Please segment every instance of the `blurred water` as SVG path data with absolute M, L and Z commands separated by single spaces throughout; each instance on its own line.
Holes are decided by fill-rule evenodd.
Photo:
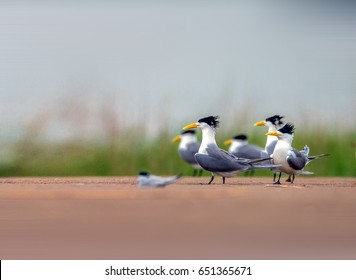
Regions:
M 82 1 L 45 3 L 41 1 L 1 1 L 0 6 L 0 111 L 1 137 L 17 137 L 22 130 L 43 125 L 49 134 L 56 137 L 66 136 L 79 131 L 80 135 L 95 135 L 106 120 L 116 126 L 125 127 L 143 123 L 149 132 L 155 132 L 164 126 L 170 126 L 172 130 L 178 130 L 184 125 L 206 115 L 220 114 L 224 125 L 233 127 L 241 125 L 236 117 L 247 116 L 242 121 L 258 121 L 272 114 L 281 113 L 299 125 L 311 125 L 353 126 L 356 106 L 356 29 L 355 6 L 347 1 L 310 2 L 294 4 L 277 1 L 265 1 L 261 3 L 248 1 L 142 1 Z

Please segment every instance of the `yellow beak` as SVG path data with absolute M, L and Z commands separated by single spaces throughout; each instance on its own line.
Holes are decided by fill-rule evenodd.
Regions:
M 175 136 L 172 140 L 172 142 L 178 142 L 182 139 L 181 135 L 179 135 Z
M 254 126 L 263 126 L 267 123 L 265 121 L 262 121 L 255 123 Z
M 231 140 L 233 139 L 228 139 L 230 140 L 226 140 L 224 143 L 224 145 L 231 145 L 233 141 Z
M 264 135 L 270 136 L 274 136 L 278 137 L 281 135 L 277 132 L 269 132 Z
M 184 127 L 183 126 L 183 130 L 195 128 L 196 128 L 200 125 L 197 123 L 193 123 L 188 125 Z

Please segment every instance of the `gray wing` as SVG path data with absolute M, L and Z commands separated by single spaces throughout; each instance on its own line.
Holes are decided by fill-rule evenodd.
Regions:
M 287 161 L 290 166 L 291 167 L 296 170 L 302 170 L 305 166 L 308 160 L 307 156 L 299 151 L 293 148 L 292 149 L 287 157 Z
M 198 143 L 191 143 L 187 145 L 187 149 L 179 149 L 179 153 L 183 160 L 190 164 L 195 164 L 197 163 L 194 156 L 199 150 L 200 144 Z
M 260 147 L 253 145 L 247 145 L 240 147 L 237 152 L 236 152 L 233 154 L 240 158 L 253 159 L 259 159 L 261 158 L 261 154 L 264 150 Z
M 247 170 L 250 166 L 247 159 L 240 159 L 233 155 L 223 150 L 216 147 L 208 147 L 207 150 L 208 154 L 196 154 L 195 157 L 198 163 L 205 169 L 212 172 L 229 172 L 239 170 Z

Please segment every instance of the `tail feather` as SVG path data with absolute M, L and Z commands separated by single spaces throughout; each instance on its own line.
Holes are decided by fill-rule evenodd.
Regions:
M 168 183 L 171 183 L 177 180 L 183 176 L 183 174 L 179 174 L 175 176 L 170 178 L 170 179 L 167 180 Z
M 248 168 L 248 170 L 261 169 L 263 168 L 268 169 L 273 169 L 273 168 L 281 166 L 281 164 L 269 164 L 265 165 L 259 164 L 254 165 L 256 164 L 250 164 L 250 168 Z
M 251 160 L 247 163 L 252 164 L 265 161 L 273 159 L 270 157 L 266 157 L 268 158 L 263 158 Z
M 332 154 L 319 154 L 321 155 L 309 156 L 308 157 L 309 162 L 310 161 L 315 159 L 327 156 L 330 156 Z

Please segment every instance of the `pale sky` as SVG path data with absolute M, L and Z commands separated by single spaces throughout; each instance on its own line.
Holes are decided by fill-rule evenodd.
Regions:
M 73 122 L 83 123 L 85 133 L 95 133 L 98 119 L 107 110 L 114 110 L 117 121 L 123 126 L 145 121 L 147 125 L 165 119 L 164 123 L 176 128 L 211 114 L 219 114 L 227 127 L 233 127 L 239 120 L 230 120 L 231 115 L 237 117 L 247 113 L 249 119 L 258 121 L 272 114 L 284 114 L 289 120 L 301 125 L 309 115 L 308 123 L 318 123 L 322 120 L 335 125 L 353 125 L 356 106 L 356 10 L 354 5 L 346 6 L 343 1 L 323 3 L 286 5 L 284 1 L 172 1 L 68 1 L 53 1 L 52 5 L 44 1 L 1 1 L 0 6 L 0 132 L 19 130 L 33 120 L 47 118 L 50 133 L 67 133 L 69 119 L 73 117 Z

